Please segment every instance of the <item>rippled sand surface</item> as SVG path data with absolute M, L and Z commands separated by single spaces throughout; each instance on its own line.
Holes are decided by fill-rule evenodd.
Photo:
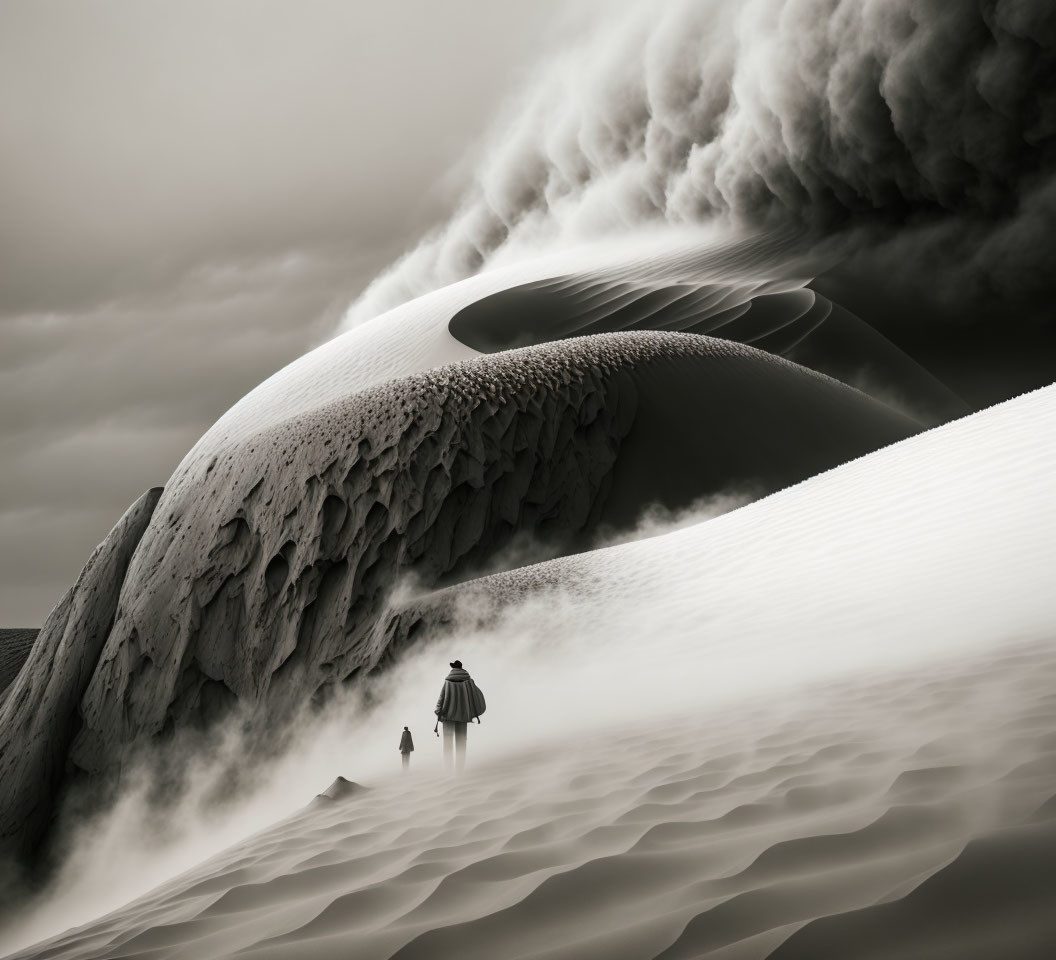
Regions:
M 495 958 L 1042 957 L 1056 935 L 1052 906 L 1056 881 L 1056 644 L 1036 643 L 1002 648 L 968 662 L 945 659 L 864 682 L 828 683 L 793 703 L 757 702 L 718 715 L 706 709 L 586 738 L 576 737 L 473 769 L 460 780 L 410 774 L 372 782 L 340 801 L 321 800 L 109 916 L 18 956 L 68 958 L 349 957 Z

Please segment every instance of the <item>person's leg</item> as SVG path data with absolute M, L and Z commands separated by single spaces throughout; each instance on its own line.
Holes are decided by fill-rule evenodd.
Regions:
M 456 763 L 456 772 L 461 772 L 465 769 L 466 755 L 467 731 L 467 723 L 461 721 L 455 727 Z
M 443 753 L 445 769 L 452 770 L 453 760 L 454 723 L 444 721 L 442 725 L 443 727 Z
M 404 770 L 408 769 L 409 765 L 410 753 L 402 753 L 402 765 Z

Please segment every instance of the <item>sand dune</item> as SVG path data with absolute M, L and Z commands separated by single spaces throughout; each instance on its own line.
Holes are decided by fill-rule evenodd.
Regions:
M 940 387 L 884 340 L 802 287 L 811 265 L 791 257 L 789 237 L 775 234 L 702 245 L 698 236 L 617 249 L 600 245 L 490 271 L 397 308 L 300 359 L 249 393 L 203 437 L 172 476 L 133 555 L 119 597 L 84 615 L 92 634 L 63 698 L 79 708 L 72 725 L 61 711 L 55 731 L 38 703 L 61 636 L 51 628 L 25 683 L 17 717 L 0 739 L 0 756 L 9 766 L 31 727 L 48 746 L 49 773 L 33 768 L 28 779 L 56 789 L 0 789 L 0 847 L 31 859 L 54 809 L 64 771 L 75 768 L 88 785 L 110 778 L 134 741 L 210 725 L 235 707 L 267 700 L 272 708 L 323 701 L 396 653 L 374 630 L 387 595 L 401 575 L 412 574 L 426 589 L 591 546 L 629 530 L 649 505 L 676 512 L 715 494 L 744 502 L 908 435 L 944 403 Z M 546 347 L 529 380 L 509 375 L 522 362 L 512 351 L 482 358 L 473 344 L 483 327 L 500 336 L 525 317 L 506 302 L 526 284 L 548 300 L 530 311 L 536 341 L 594 329 L 661 326 L 665 330 L 607 333 L 625 343 L 690 343 L 697 329 L 790 355 L 809 346 L 810 360 L 821 368 L 833 337 L 848 367 L 837 373 L 854 381 L 857 367 L 868 364 L 912 400 L 910 417 L 879 403 L 779 361 L 741 377 L 723 375 L 724 362 L 610 376 L 578 339 Z M 487 314 L 463 343 L 452 321 L 476 306 Z M 108 636 L 94 637 L 94 622 L 113 624 Z M 463 401 L 476 413 L 462 418 L 451 410 Z M 805 388 L 787 390 L 789 376 Z
M 310 701 L 318 706 L 396 657 L 377 629 L 395 584 L 410 576 L 429 589 L 504 567 L 588 548 L 601 531 L 629 531 L 650 503 L 678 509 L 733 488 L 756 497 L 915 433 L 918 425 L 858 391 L 760 351 L 721 340 L 670 332 L 638 331 L 581 338 L 472 359 L 373 387 L 231 444 L 174 494 L 166 493 L 136 535 L 134 562 L 94 595 L 98 609 L 78 610 L 69 627 L 49 619 L 0 732 L 0 759 L 11 776 L 0 793 L 0 848 L 26 855 L 40 842 L 70 765 L 78 770 L 84 792 L 106 793 L 139 745 L 214 724 L 238 708 L 259 709 L 255 723 L 266 751 L 274 752 L 286 718 Z M 66 659 L 61 710 L 39 708 L 61 685 L 49 665 Z M 74 655 L 59 644 L 77 628 L 87 636 Z M 49 750 L 45 762 L 23 744 L 28 732 Z M 165 761 L 170 776 L 177 778 L 177 762 Z
M 1054 790 L 1052 756 L 1051 644 L 998 656 L 995 645 L 1053 634 L 1048 575 L 1055 516 L 1050 502 L 1053 388 L 897 443 L 713 521 L 664 536 L 517 569 L 393 607 L 387 592 L 401 572 L 426 564 L 425 586 L 472 575 L 472 550 L 523 519 L 595 524 L 605 510 L 629 514 L 668 483 L 738 479 L 743 465 L 771 466 L 780 486 L 915 432 L 915 425 L 860 392 L 754 349 L 684 333 L 635 331 L 588 337 L 477 358 L 379 383 L 394 368 L 383 353 L 358 355 L 347 343 L 285 372 L 246 399 L 187 457 L 140 536 L 115 540 L 100 602 L 66 625 L 60 604 L 56 642 L 83 638 L 55 675 L 40 643 L 18 682 L 19 737 L 44 753 L 5 752 L 36 775 L 116 770 L 128 743 L 219 717 L 236 700 L 278 706 L 318 699 L 385 664 L 397 669 L 374 678 L 392 715 L 420 712 L 427 682 L 406 641 L 434 633 L 429 606 L 450 601 L 461 647 L 486 666 L 506 715 L 490 713 L 471 777 L 452 783 L 423 770 L 399 780 L 351 768 L 341 772 L 367 789 L 307 785 L 303 813 L 44 950 L 40 956 L 336 956 L 354 946 L 362 956 L 765 956 L 772 949 L 837 951 L 854 929 L 881 928 L 897 902 L 904 918 L 924 909 L 931 924 L 994 864 L 1010 871 L 1031 842 L 1044 846 Z M 787 278 L 744 335 L 785 335 L 819 303 Z M 447 290 L 405 314 L 438 337 L 395 364 L 433 364 L 454 338 L 436 329 L 466 292 Z M 15 772 L 14 832 L 46 822 L 54 792 Z M 485 598 L 501 613 L 482 634 L 462 615 Z M 999 937 L 1014 909 L 1005 898 L 991 920 L 979 917 L 981 936 Z M 1032 913 L 1014 927 L 1023 952 L 1045 934 Z M 357 715 L 356 738 L 369 740 L 377 715 Z M 532 682 L 553 700 L 533 715 Z M 30 687 L 61 709 L 32 709 Z M 665 259 L 671 274 L 702 262 Z M 607 390 L 634 400 L 633 419 Z M 574 699 L 587 686 L 597 716 Z M 722 321 L 752 323 L 754 307 Z M 556 731 L 580 720 L 571 744 Z M 358 344 L 381 348 L 377 329 Z M 242 768 L 253 738 L 238 743 Z M 527 735 L 510 718 L 531 718 Z M 55 714 L 62 737 L 45 729 Z
M 454 784 L 431 778 L 420 753 L 410 781 L 379 777 L 370 752 L 396 718 L 414 718 L 435 695 L 436 650 L 405 658 L 387 678 L 382 711 L 353 717 L 365 768 L 333 768 L 331 759 L 349 748 L 340 740 L 300 802 L 307 803 L 339 773 L 366 786 L 349 828 L 334 833 L 319 802 L 299 817 L 91 929 L 85 956 L 141 955 L 210 955 L 307 933 L 321 956 L 361 941 L 365 956 L 450 948 L 454 923 L 479 931 L 478 952 L 504 929 L 524 932 L 534 956 L 613 933 L 581 954 L 647 956 L 684 938 L 686 952 L 727 949 L 729 957 L 775 947 L 809 921 L 906 896 L 973 841 L 1025 823 L 1052 798 L 1051 642 L 1026 653 L 993 653 L 1002 642 L 1053 636 L 1049 583 L 1055 522 L 1049 479 L 1056 452 L 1051 424 L 1056 388 L 1048 388 L 898 443 L 714 520 L 669 534 L 485 578 L 449 595 L 491 595 L 510 615 L 479 634 L 463 631 L 457 651 L 486 676 L 489 702 L 503 705 L 470 740 L 476 778 Z M 274 880 L 266 911 L 228 910 Z M 287 877 L 309 869 L 313 893 L 301 899 Z M 614 739 L 594 735 L 607 722 L 615 734 L 628 715 L 639 725 Z M 821 923 L 800 935 L 830 942 Z M 521 605 L 524 583 L 545 588 Z M 530 928 L 545 926 L 556 939 L 542 943 Z M 747 851 L 730 839 L 763 836 Z
M 542 745 L 529 753 L 479 764 L 461 781 L 420 774 L 382 778 L 342 799 L 319 802 L 107 917 L 16 956 L 28 958 L 338 958 L 597 958 L 974 956 L 1039 957 L 1053 935 L 1051 858 L 1056 814 L 1056 645 L 1012 646 L 975 659 L 933 662 L 928 669 L 818 686 L 793 702 L 748 701 L 731 711 L 667 715 L 647 725 Z
M 803 315 L 799 304 L 819 296 L 802 289 L 823 265 L 796 253 L 796 237 L 781 233 L 713 236 L 696 231 L 659 240 L 644 234 L 626 243 L 596 244 L 494 268 L 409 301 L 325 343 L 274 374 L 240 400 L 203 435 L 178 468 L 168 488 L 203 469 L 211 456 L 229 444 L 378 384 L 502 348 L 549 341 L 574 334 L 560 321 L 550 335 L 552 303 L 526 317 L 523 311 L 513 310 L 512 323 L 528 323 L 533 329 L 527 339 L 510 338 L 504 298 L 518 299 L 517 291 L 531 284 L 553 291 L 600 288 L 602 301 L 612 296 L 607 291 L 628 287 L 631 299 L 684 287 L 701 291 L 701 297 L 725 298 L 734 314 L 754 297 L 794 293 L 790 299 L 778 298 L 780 317 L 792 321 Z M 821 352 L 832 358 L 842 349 L 856 376 L 868 365 L 892 371 L 894 383 L 883 384 L 888 396 L 908 374 L 910 392 L 921 390 L 964 411 L 944 388 L 874 330 L 869 338 L 852 332 L 831 349 L 820 337 Z M 481 321 L 497 325 L 499 337 L 485 336 Z M 780 323 L 769 317 L 762 328 L 773 334 Z M 652 329 L 646 309 L 636 326 Z M 766 305 L 751 308 L 756 318 L 766 315 Z M 741 341 L 733 327 L 727 327 L 727 339 Z M 787 353 L 789 345 L 778 337 L 772 342 Z M 472 322 L 451 324 L 461 314 Z M 757 334 L 748 319 L 747 338 Z M 655 328 L 665 329 L 666 313 Z M 810 327 L 810 323 L 796 334 L 797 341 Z M 735 319 L 732 312 L 714 322 Z M 811 324 L 818 317 L 808 309 Z
M 480 351 L 451 335 L 449 321 L 463 308 L 493 294 L 526 283 L 559 278 L 572 273 L 596 274 L 608 281 L 647 284 L 681 281 L 750 285 L 759 292 L 801 288 L 815 272 L 792 253 L 793 239 L 778 233 L 732 237 L 726 234 L 709 242 L 698 232 L 659 241 L 636 237 L 631 244 L 598 244 L 492 269 L 411 300 L 331 340 L 278 371 L 236 403 L 197 443 L 174 474 L 174 480 L 196 473 L 215 452 L 230 443 L 383 382 L 477 356 Z

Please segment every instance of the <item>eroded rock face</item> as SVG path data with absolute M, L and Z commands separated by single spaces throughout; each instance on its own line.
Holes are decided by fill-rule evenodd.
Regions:
M 69 743 L 79 727 L 78 704 L 96 668 L 99 655 L 114 624 L 119 594 L 131 559 L 162 493 L 159 487 L 144 493 L 129 509 L 91 556 L 74 584 L 46 620 L 19 675 L 12 684 L 0 708 L 0 854 L 27 857 L 46 831 L 54 804 L 67 772 L 66 765 Z
M 63 710 L 75 705 L 80 724 L 72 741 L 63 737 L 25 763 L 46 768 L 47 783 L 61 776 L 61 764 L 81 776 L 107 783 L 137 744 L 191 728 L 207 727 L 236 705 L 254 710 L 261 729 L 388 662 L 394 655 L 388 612 L 393 589 L 408 578 L 427 589 L 581 548 L 601 529 L 623 530 L 652 502 L 677 510 L 704 495 L 734 487 L 760 495 L 910 435 L 917 425 L 859 392 L 758 350 L 700 336 L 655 331 L 586 337 L 468 360 L 372 387 L 227 443 L 208 458 L 189 458 L 166 487 L 125 578 L 114 571 L 108 585 L 124 583 L 115 615 L 109 600 L 88 611 L 75 598 L 53 616 L 77 630 L 90 621 L 94 657 L 81 656 L 77 684 L 64 683 Z

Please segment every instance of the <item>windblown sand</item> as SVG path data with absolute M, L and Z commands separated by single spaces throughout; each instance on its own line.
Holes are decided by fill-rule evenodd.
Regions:
M 474 767 L 460 780 L 412 771 L 371 782 L 342 801 L 315 800 L 305 810 L 96 922 L 18 955 L 39 958 L 386 958 L 476 958 L 813 957 L 1042 957 L 1056 938 L 1056 734 L 1056 644 L 1010 645 L 971 660 L 932 660 L 903 673 L 817 686 L 795 701 L 753 700 L 719 714 L 707 709 L 582 737 L 573 729 L 547 746 Z M 469 748 L 488 737 L 487 724 L 471 730 Z M 439 748 L 433 740 L 419 744 L 418 760 Z

